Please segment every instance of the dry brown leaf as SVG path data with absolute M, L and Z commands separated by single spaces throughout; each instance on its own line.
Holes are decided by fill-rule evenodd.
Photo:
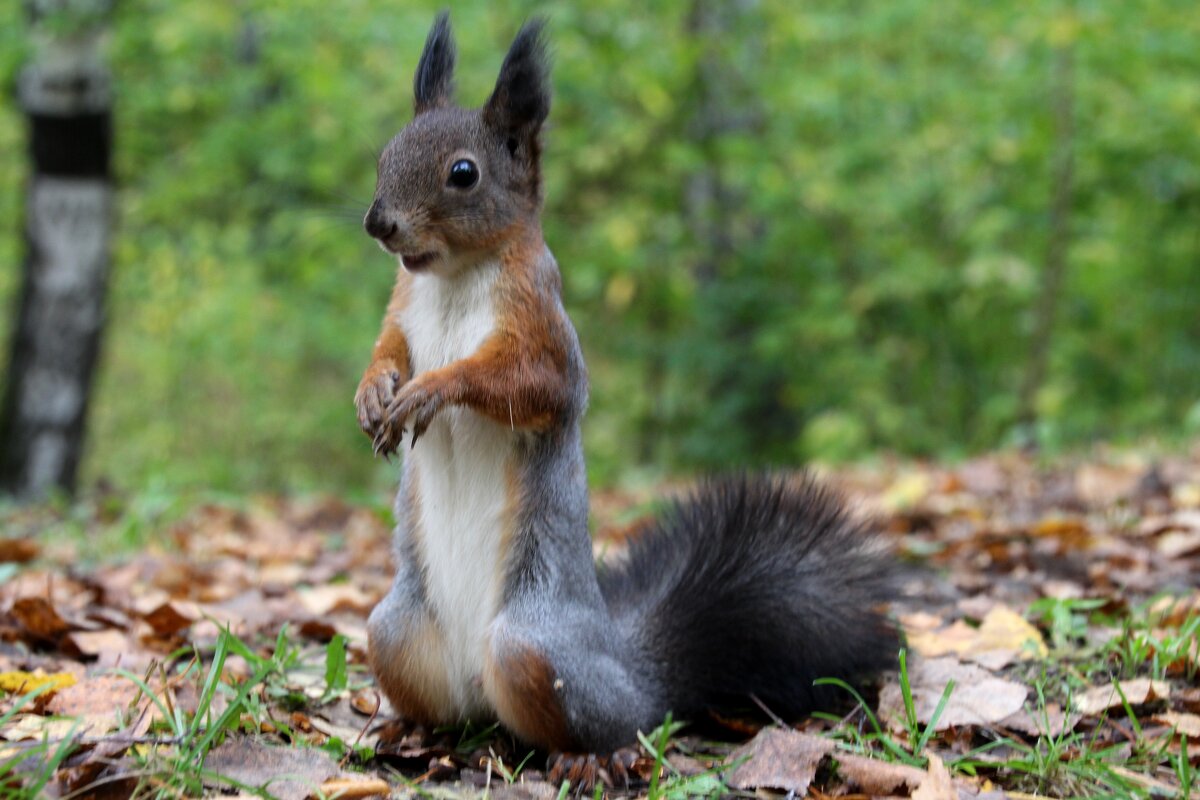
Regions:
M 209 753 L 204 762 L 205 770 L 255 788 L 264 788 L 281 800 L 305 800 L 321 787 L 323 783 L 338 774 L 338 767 L 324 751 L 308 748 L 267 746 L 256 740 L 243 737 L 230 737 L 221 745 Z
M 954 680 L 955 686 L 935 726 L 936 731 L 966 725 L 992 725 L 1022 709 L 1028 693 L 1027 687 L 1009 680 L 999 678 L 977 666 L 963 663 L 950 657 L 935 659 L 915 658 L 909 662 L 909 681 L 918 720 L 928 725 L 949 681 Z M 899 684 L 891 681 L 880 692 L 879 713 L 897 730 L 904 730 L 904 703 Z
M 1129 499 L 1136 490 L 1144 470 L 1139 468 L 1100 464 L 1085 464 L 1078 469 L 1075 478 L 1075 489 L 1080 499 L 1091 506 L 1108 506 L 1119 500 Z
M 90 657 L 96 657 L 104 653 L 122 654 L 130 650 L 132 645 L 127 634 L 117 630 L 108 629 L 99 631 L 82 631 L 69 633 L 63 640 L 64 649 L 75 654 Z
M 737 749 L 731 756 L 731 761 L 747 758 L 727 779 L 731 787 L 744 790 L 764 788 L 793 792 L 800 796 L 806 793 L 820 762 L 835 746 L 831 740 L 784 728 L 771 727 L 762 729 L 749 743 Z
M 1153 720 L 1175 729 L 1178 734 L 1184 735 L 1192 739 L 1200 739 L 1200 715 L 1189 713 L 1181 713 L 1169 711 L 1153 716 Z
M 974 628 L 961 621 L 939 630 L 906 630 L 908 645 L 914 651 L 928 658 L 954 654 L 964 659 L 982 664 L 990 669 L 999 669 L 1015 661 L 1045 656 L 1048 651 L 1038 630 L 1007 606 L 995 605 L 986 614 L 978 628 Z
M 72 734 L 80 732 L 77 727 L 78 723 L 75 719 L 64 719 L 52 718 L 30 713 L 17 715 L 0 729 L 0 737 L 11 742 L 27 740 L 36 740 L 44 738 L 51 740 L 63 739 Z
M 1153 796 L 1172 798 L 1179 796 L 1178 787 L 1170 785 L 1147 775 L 1133 771 L 1118 765 L 1112 765 L 1108 768 L 1115 773 L 1144 788 Z
M 1059 705 L 1051 703 L 1046 706 L 1044 711 L 1023 709 L 998 722 L 1000 727 L 1020 732 L 1030 736 L 1060 736 L 1064 733 L 1073 729 L 1083 715 L 1077 713 L 1065 714 Z
M 318 617 L 340 610 L 348 610 L 364 614 L 369 613 L 374 604 L 375 599 L 367 595 L 355 585 L 347 584 L 327 584 L 301 589 L 298 593 L 300 601 L 306 610 Z
M 384 780 L 375 778 L 342 777 L 325 781 L 319 788 L 318 793 L 309 796 L 332 800 L 370 797 L 378 795 L 388 796 L 391 791 L 390 785 Z
M 869 795 L 893 795 L 906 786 L 910 793 L 918 788 L 925 779 L 926 773 L 918 768 L 902 764 L 891 763 L 840 752 L 833 755 L 838 764 L 838 772 L 854 787 Z
M 1161 597 L 1150 606 L 1150 613 L 1161 617 L 1159 624 L 1166 627 L 1180 627 L 1192 617 L 1200 615 L 1200 591 L 1195 591 L 1189 595 L 1177 597 Z
M 1147 678 L 1120 682 L 1120 694 L 1114 685 L 1093 687 L 1075 699 L 1075 710 L 1086 716 L 1096 715 L 1109 709 L 1122 705 L 1121 693 L 1132 707 L 1154 700 L 1166 698 L 1170 696 L 1170 685 L 1164 682 L 1154 682 Z
M 1182 708 L 1187 711 L 1200 713 L 1200 687 L 1188 687 L 1180 690 L 1177 694 L 1175 701 L 1177 707 Z
M 1164 534 L 1156 540 L 1156 549 L 1160 554 L 1169 559 L 1174 559 L 1193 556 L 1200 553 L 1200 531 L 1190 530 L 1188 531 L 1172 531 Z
M 0 562 L 28 563 L 38 557 L 41 551 L 40 545 L 35 540 L 28 538 L 7 538 L 0 538 Z
M 60 691 L 50 701 L 47 708 L 50 713 L 77 718 L 81 721 L 80 733 L 87 732 L 96 735 L 121 728 L 125 723 L 125 711 L 140 693 L 138 687 L 129 679 L 112 675 L 89 678 Z
M 158 636 L 173 636 L 188 628 L 202 616 L 200 609 L 196 604 L 184 601 L 169 600 L 158 605 L 143 615 L 145 620 Z
M 337 632 L 336 627 L 327 620 L 313 618 L 302 621 L 299 626 L 298 630 L 302 636 L 324 642 L 330 641 Z
M 551 784 L 542 781 L 528 782 L 520 780 L 510 785 L 501 785 L 492 790 L 488 790 L 493 800 L 558 800 L 558 790 Z
M 379 712 L 381 695 L 377 689 L 362 689 L 353 693 L 350 699 L 350 706 L 358 713 L 369 717 L 375 715 Z
M 950 774 L 939 757 L 935 754 L 929 752 L 927 772 L 919 787 L 911 794 L 912 800 L 958 800 L 958 793 L 954 787 Z
M 11 613 L 21 626 L 31 635 L 38 639 L 52 641 L 71 630 L 73 626 L 59 614 L 51 602 L 43 597 L 21 597 L 13 603 Z
M 1078 519 L 1069 517 L 1053 516 L 1041 520 L 1029 530 L 1036 537 L 1057 539 L 1063 543 L 1078 548 L 1086 546 L 1090 538 L 1090 532 L 1084 522 Z

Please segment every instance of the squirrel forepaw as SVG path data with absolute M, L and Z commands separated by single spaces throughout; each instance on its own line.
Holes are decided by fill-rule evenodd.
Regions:
M 445 403 L 443 392 L 420 381 L 412 381 L 397 394 L 388 407 L 386 414 L 387 424 L 390 429 L 403 430 L 410 426 L 412 431 L 411 446 L 415 446 L 417 440 L 426 430 Z
M 354 402 L 360 427 L 367 436 L 371 438 L 374 454 L 387 456 L 398 448 L 400 431 L 394 431 L 386 424 L 387 410 L 394 399 L 399 386 L 401 375 L 391 362 L 381 361 L 372 365 L 363 377 L 355 394 Z

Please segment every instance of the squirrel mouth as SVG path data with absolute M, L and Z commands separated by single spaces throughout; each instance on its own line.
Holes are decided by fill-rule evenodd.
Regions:
M 428 252 L 410 255 L 406 254 L 401 254 L 401 259 L 404 267 L 411 271 L 418 271 L 430 265 L 437 257 L 437 252 Z

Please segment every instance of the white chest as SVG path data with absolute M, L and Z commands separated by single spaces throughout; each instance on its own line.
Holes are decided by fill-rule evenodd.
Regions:
M 507 428 L 465 407 L 445 408 L 406 456 L 406 468 L 416 470 L 419 504 L 417 516 L 428 602 L 443 636 L 450 685 L 461 713 L 468 716 L 484 709 L 484 701 L 478 681 L 486 660 L 488 626 L 499 610 L 502 545 L 510 521 L 509 480 L 515 435 Z M 484 265 L 456 279 L 417 275 L 403 323 L 416 376 L 471 355 L 495 328 L 492 292 L 499 266 Z
M 449 278 L 436 275 L 414 275 L 411 299 L 403 314 L 402 323 L 416 374 L 445 366 L 474 352 L 494 329 L 495 321 L 493 291 L 500 265 L 492 263 L 469 269 L 463 274 Z

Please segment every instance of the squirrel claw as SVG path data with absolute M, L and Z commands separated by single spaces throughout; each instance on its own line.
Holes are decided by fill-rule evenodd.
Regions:
M 590 794 L 598 784 L 611 788 L 628 788 L 630 781 L 630 770 L 636 758 L 636 752 L 631 749 L 622 749 L 612 753 L 599 755 L 592 753 L 552 753 L 549 758 L 547 780 L 553 785 L 559 785 L 565 780 L 569 781 L 572 793 L 577 796 L 586 793 Z
M 386 411 L 386 426 L 391 429 L 401 429 L 401 437 L 410 427 L 412 435 L 410 449 L 415 446 L 416 442 L 425 432 L 444 404 L 443 396 L 440 391 L 427 389 L 414 382 L 394 398 Z

